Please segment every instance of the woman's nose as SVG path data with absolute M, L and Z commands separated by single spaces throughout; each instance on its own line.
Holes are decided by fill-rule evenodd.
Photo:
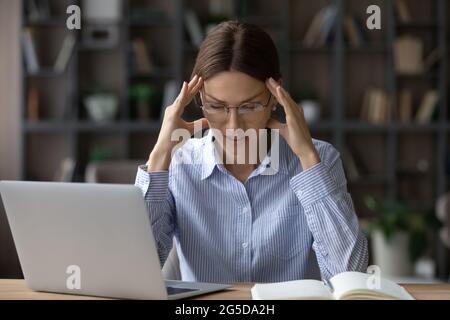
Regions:
M 242 128 L 241 127 L 241 118 L 238 112 L 238 108 L 232 107 L 234 108 L 229 108 L 229 112 L 228 123 L 227 128 L 234 129 Z

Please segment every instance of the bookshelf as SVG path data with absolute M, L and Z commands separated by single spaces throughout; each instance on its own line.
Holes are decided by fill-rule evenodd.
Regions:
M 361 178 L 349 182 L 349 189 L 353 197 L 358 214 L 362 217 L 371 216 L 362 201 L 364 195 L 369 193 L 381 197 L 399 198 L 420 209 L 433 209 L 436 197 L 448 191 L 450 184 L 450 122 L 448 109 L 450 27 L 447 22 L 450 17 L 450 3 L 445 0 L 406 0 L 412 19 L 408 22 L 399 22 L 393 0 L 324 0 L 318 1 L 296 0 L 256 0 L 240 1 L 234 0 L 235 10 L 232 17 L 260 25 L 272 35 L 279 50 L 284 85 L 295 98 L 302 88 L 313 88 L 318 95 L 321 107 L 321 121 L 310 125 L 313 137 L 331 142 L 342 152 L 347 145 L 358 153 L 367 170 Z M 120 36 L 114 47 L 99 47 L 83 44 L 81 31 L 69 31 L 65 29 L 65 6 L 82 1 L 50 0 L 53 15 L 45 19 L 30 21 L 27 17 L 27 0 L 23 0 L 23 27 L 36 30 L 36 41 L 42 49 L 38 56 L 48 63 L 54 60 L 62 40 L 67 33 L 75 33 L 77 40 L 73 55 L 65 72 L 55 72 L 47 67 L 30 75 L 23 71 L 22 179 L 53 180 L 52 172 L 48 167 L 56 168 L 64 157 L 71 157 L 77 160 L 75 181 L 82 181 L 92 148 L 108 145 L 112 159 L 146 159 L 156 139 L 161 124 L 157 111 L 151 119 L 137 120 L 135 106 L 128 96 L 128 90 L 135 83 L 146 82 L 161 87 L 170 79 L 180 83 L 190 76 L 198 49 L 190 42 L 184 21 L 184 13 L 187 8 L 194 10 L 203 24 L 208 20 L 208 0 L 140 0 L 124 0 L 121 20 L 117 24 Z M 442 57 L 429 73 L 413 75 L 398 75 L 395 69 L 394 43 L 397 36 L 411 34 L 423 39 L 426 52 L 438 47 Z M 418 105 L 423 94 L 430 88 L 437 89 L 439 96 L 439 114 L 435 120 L 423 124 L 398 122 L 399 91 L 403 88 L 410 88 L 414 93 L 414 105 Z M 113 121 L 102 124 L 90 120 L 83 105 L 83 94 L 93 82 L 100 82 L 118 95 L 119 109 Z M 303 40 L 313 17 L 321 8 L 332 3 L 336 4 L 337 12 L 334 41 L 324 46 L 310 47 L 304 45 Z M 345 17 L 351 15 L 364 19 L 367 5 L 378 4 L 382 12 L 382 30 L 366 31 L 367 42 L 361 46 L 351 46 L 346 38 Z M 384 89 L 392 105 L 389 110 L 390 122 L 373 124 L 361 120 L 359 115 L 365 90 L 372 85 Z M 143 39 L 147 44 L 157 44 L 151 49 L 158 66 L 151 72 L 137 71 L 133 64 L 132 43 L 135 38 Z M 27 91 L 34 84 L 43 95 L 40 103 L 44 116 L 35 122 L 27 120 Z M 439 246 L 438 251 L 439 277 L 449 276 L 447 252 Z M 166 14 L 149 19 L 136 14 L 138 8 L 158 8 Z M 184 116 L 189 120 L 200 115 L 200 111 L 191 103 Z M 82 28 L 89 24 L 83 21 Z

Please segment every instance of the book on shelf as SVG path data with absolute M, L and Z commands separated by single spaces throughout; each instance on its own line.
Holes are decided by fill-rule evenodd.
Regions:
M 66 69 L 72 55 L 76 43 L 76 39 L 74 35 L 72 34 L 68 34 L 64 39 L 60 50 L 56 59 L 53 67 L 56 72 L 64 72 Z
M 386 93 L 384 90 L 376 88 L 369 88 L 364 94 L 362 107 L 361 112 L 361 119 L 369 122 L 375 124 L 383 124 L 389 122 L 390 118 L 390 102 Z
M 354 16 L 347 15 L 344 19 L 344 35 L 350 46 L 354 48 L 363 46 L 367 41 L 365 32 L 360 20 Z
M 39 93 L 38 89 L 35 84 L 31 84 L 28 88 L 27 103 L 27 119 L 30 121 L 38 121 L 39 119 Z
M 51 13 L 49 0 L 28 0 L 28 16 L 29 20 L 39 20 L 46 19 L 50 18 Z
M 344 272 L 336 275 L 327 281 L 311 280 L 296 280 L 273 283 L 257 283 L 251 289 L 252 300 L 351 300 L 415 300 L 402 286 L 394 282 L 384 278 L 377 278 L 378 276 L 372 274 L 357 272 Z
M 407 23 L 411 21 L 411 16 L 406 0 L 395 0 L 395 9 L 398 19 L 403 23 Z
M 337 5 L 331 4 L 326 6 L 319 10 L 313 18 L 305 34 L 303 41 L 303 45 L 306 47 L 320 47 L 332 42 L 334 36 L 335 26 L 337 15 Z
M 71 182 L 74 180 L 74 176 L 76 164 L 76 160 L 70 157 L 66 157 L 68 158 L 65 158 L 61 161 L 60 166 L 55 174 L 55 181 L 64 182 Z
M 360 155 L 355 148 L 348 144 L 346 144 L 343 148 L 342 156 L 342 160 L 344 168 L 346 172 L 346 175 L 350 181 L 357 181 L 363 176 L 367 175 L 370 172 L 362 159 Z
M 399 121 L 403 123 L 407 123 L 411 121 L 412 119 L 412 94 L 411 90 L 407 89 L 402 89 L 399 95 L 399 109 L 398 111 Z
M 132 41 L 132 50 L 133 52 L 136 71 L 141 72 L 148 73 L 153 71 L 154 69 L 154 64 L 151 58 L 150 53 L 147 46 L 143 40 L 139 38 L 137 38 Z
M 184 15 L 184 20 L 188 34 L 189 34 L 192 44 L 198 48 L 199 48 L 204 38 L 204 33 L 202 28 L 198 17 L 194 10 L 190 9 L 186 9 Z
M 423 43 L 420 38 L 409 35 L 404 35 L 396 39 L 394 43 L 394 52 L 395 70 L 400 74 L 408 75 L 415 74 L 419 74 L 424 71 L 423 58 Z
M 34 73 L 38 71 L 40 67 L 35 45 L 34 43 L 32 31 L 30 28 L 25 28 L 22 33 L 22 48 L 25 62 L 26 68 L 29 73 Z
M 441 58 L 441 53 L 440 49 L 436 47 L 436 48 L 431 51 L 425 58 L 423 64 L 424 70 L 425 72 L 429 71 L 438 63 Z
M 417 111 L 415 119 L 417 122 L 423 124 L 431 122 L 434 113 L 437 108 L 439 97 L 437 90 L 428 90 L 424 95 L 422 99 L 421 103 Z
M 358 167 L 356 164 L 356 162 L 347 146 L 344 146 L 344 148 L 342 154 L 342 160 L 343 164 L 346 174 L 347 178 L 351 181 L 355 181 L 359 179 L 360 179 L 361 175 Z

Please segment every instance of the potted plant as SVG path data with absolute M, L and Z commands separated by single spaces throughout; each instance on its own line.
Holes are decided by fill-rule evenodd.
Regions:
M 130 86 L 129 93 L 130 99 L 135 103 L 137 114 L 138 119 L 147 120 L 151 117 L 157 117 L 159 112 L 160 107 L 158 104 L 160 97 L 160 92 L 159 88 L 155 85 L 144 83 L 137 83 Z
M 302 107 L 306 122 L 309 124 L 312 124 L 316 122 L 320 119 L 320 105 L 319 98 L 317 94 L 312 88 L 306 88 L 299 91 L 296 95 L 298 103 Z
M 110 147 L 98 145 L 94 145 L 90 150 L 89 154 L 89 158 L 90 162 L 100 162 L 108 160 L 112 158 L 112 151 Z
M 88 90 L 85 95 L 83 101 L 89 117 L 92 121 L 101 122 L 114 120 L 118 110 L 118 101 L 117 97 L 114 93 L 99 86 L 95 85 L 92 89 Z
M 423 212 L 414 210 L 401 201 L 386 199 L 380 201 L 371 196 L 366 196 L 363 201 L 367 207 L 376 214 L 376 217 L 369 223 L 365 229 L 366 234 L 371 237 L 372 245 L 373 263 L 381 268 L 382 274 L 386 277 L 396 277 L 409 276 L 413 275 L 414 263 L 425 254 L 429 254 L 428 250 L 433 231 L 437 224 L 435 216 L 430 212 Z

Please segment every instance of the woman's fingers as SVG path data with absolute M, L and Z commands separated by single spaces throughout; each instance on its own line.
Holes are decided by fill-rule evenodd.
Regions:
M 184 109 L 192 100 L 195 94 L 196 94 L 203 84 L 203 82 L 202 78 L 196 75 L 194 75 L 194 76 L 190 81 L 188 84 L 185 80 L 183 83 L 182 88 L 179 94 L 174 103 L 175 109 L 177 110 L 177 114 L 181 115 L 183 113 Z
M 269 90 L 272 94 L 277 100 L 280 103 L 277 91 L 276 90 L 272 83 L 271 84 L 270 78 L 266 80 L 266 85 Z
M 190 81 L 188 85 L 188 92 L 190 93 L 192 90 L 197 84 L 199 80 L 199 79 L 198 75 L 194 75 L 194 76 Z
M 296 104 L 289 95 L 280 84 L 276 82 L 273 78 L 269 78 L 266 82 L 266 85 L 277 100 L 283 107 L 286 113 L 286 115 L 290 115 L 295 111 L 294 106 L 295 108 Z
M 202 77 L 198 77 L 198 79 L 195 84 L 190 91 L 190 95 L 193 97 L 194 97 L 196 93 L 197 95 L 197 92 L 201 89 L 203 85 L 203 81 Z

